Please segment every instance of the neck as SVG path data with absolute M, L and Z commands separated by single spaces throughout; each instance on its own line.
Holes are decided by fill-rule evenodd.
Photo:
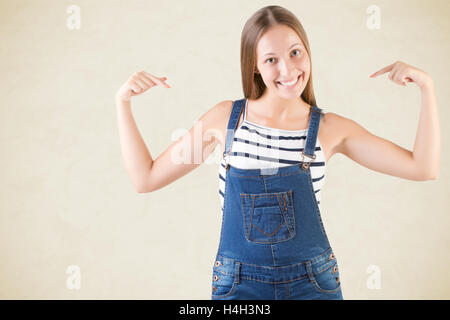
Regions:
M 303 98 L 299 97 L 292 99 L 285 99 L 279 96 L 274 94 L 270 94 L 266 88 L 263 94 L 259 99 L 262 103 L 263 106 L 266 106 L 267 110 L 262 110 L 266 116 L 271 117 L 277 115 L 286 115 L 290 113 L 294 110 L 298 111 L 298 108 L 302 108 L 305 113 L 308 113 L 310 109 L 310 105 L 303 100 Z

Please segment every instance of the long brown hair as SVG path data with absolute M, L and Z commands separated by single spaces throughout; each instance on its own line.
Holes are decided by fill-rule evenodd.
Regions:
M 302 41 L 309 56 L 311 62 L 311 54 L 308 39 L 305 31 L 302 25 L 295 15 L 288 10 L 280 6 L 271 5 L 260 9 L 253 14 L 246 22 L 242 32 L 240 53 L 241 57 L 241 72 L 244 95 L 245 98 L 252 99 L 257 99 L 262 95 L 266 87 L 262 79 L 260 74 L 255 73 L 256 63 L 256 47 L 257 43 L 264 33 L 271 27 L 279 24 L 283 24 L 293 29 L 298 35 Z M 305 102 L 311 105 L 316 105 L 316 100 L 314 94 L 312 80 L 312 61 L 311 63 L 311 72 L 305 88 L 302 93 L 301 96 Z

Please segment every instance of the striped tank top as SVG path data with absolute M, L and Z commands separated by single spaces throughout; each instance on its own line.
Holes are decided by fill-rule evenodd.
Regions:
M 308 129 L 296 130 L 288 130 L 271 128 L 250 122 L 246 119 L 247 99 L 244 108 L 244 117 L 242 122 L 236 129 L 229 157 L 229 165 L 243 169 L 257 169 L 283 167 L 299 163 L 300 165 L 302 159 L 301 154 L 305 146 Z M 320 162 L 324 165 L 316 166 L 310 166 L 311 176 L 316 199 L 320 210 L 320 206 L 321 190 L 325 182 L 325 175 L 326 161 L 324 153 L 318 137 L 317 137 L 315 149 L 316 159 L 311 162 Z M 219 168 L 219 195 L 222 212 L 223 210 L 226 176 L 225 160 L 222 158 Z

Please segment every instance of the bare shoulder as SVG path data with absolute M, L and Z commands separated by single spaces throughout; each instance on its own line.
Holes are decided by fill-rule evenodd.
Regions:
M 213 120 L 214 118 L 213 125 L 216 129 L 222 130 L 220 129 L 226 129 L 227 122 L 231 113 L 232 106 L 233 102 L 232 100 L 225 100 L 218 103 L 210 110 L 209 109 L 210 116 L 211 116 Z
M 215 105 L 215 108 L 219 114 L 220 113 L 222 116 L 226 116 L 231 114 L 232 104 L 233 106 L 233 100 L 224 100 Z
M 341 153 L 342 142 L 348 129 L 349 123 L 351 120 L 333 112 L 326 112 L 322 117 L 321 123 L 319 131 L 319 138 L 323 147 L 325 155 L 327 162 L 335 153 Z
M 231 113 L 231 109 L 233 101 L 229 100 L 225 100 L 216 104 L 205 113 L 201 118 L 203 120 L 207 120 L 209 128 L 212 129 L 221 129 L 223 122 L 226 118 L 228 118 Z
M 323 123 L 322 124 L 331 130 L 336 131 L 334 130 L 344 129 L 349 125 L 352 120 L 333 112 L 326 112 L 322 118 Z M 337 131 L 332 133 L 337 134 Z
M 328 146 L 330 157 L 336 153 L 342 153 L 343 143 L 346 137 L 357 131 L 363 129 L 358 123 L 351 119 L 338 114 L 333 112 L 326 112 L 322 118 L 323 123 L 322 121 L 321 125 L 324 129 L 322 134 L 324 138 L 324 140 L 328 142 Z
M 221 153 L 224 153 L 226 132 L 233 105 L 233 100 L 225 100 L 218 103 L 213 109 L 217 120 L 214 125 L 216 130 L 220 133 L 220 140 L 216 143 L 220 144 Z
M 203 139 L 209 140 L 213 139 L 212 148 L 219 144 L 223 150 L 223 148 L 228 121 L 231 112 L 233 101 L 231 100 L 225 100 L 219 102 L 209 109 L 198 119 L 201 124 L 201 129 L 203 133 Z

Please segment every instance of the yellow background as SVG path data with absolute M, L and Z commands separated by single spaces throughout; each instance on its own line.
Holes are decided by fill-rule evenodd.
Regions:
M 321 204 L 325 227 L 339 263 L 344 299 L 450 299 L 449 212 L 449 108 L 450 6 L 448 1 L 399 0 L 393 1 L 260 1 L 90 1 L 10 0 L 0 2 L 0 98 L 1 197 L 0 220 L 0 299 L 210 299 L 213 264 L 219 241 L 221 217 L 218 189 L 219 151 L 197 169 L 161 190 L 147 194 L 136 193 L 125 170 L 120 148 L 114 97 L 116 91 L 134 72 L 144 70 L 157 76 L 166 76 L 172 89 L 156 87 L 132 100 L 132 109 L 139 129 L 154 159 L 170 145 L 173 132 L 179 128 L 189 129 L 200 116 L 219 101 L 242 99 L 239 53 L 241 32 L 245 22 L 259 8 L 271 4 L 283 5 L 297 16 L 305 28 L 311 45 L 315 94 L 320 108 L 354 119 L 371 132 L 412 151 L 416 135 L 421 105 L 420 89 L 413 84 L 403 88 L 389 80 L 386 74 L 371 80 L 370 74 L 398 60 L 408 63 L 429 73 L 434 80 L 438 99 L 442 141 L 441 166 L 438 180 L 421 182 L 409 181 L 371 171 L 338 153 L 328 164 Z M 373 30 L 366 28 L 370 4 L 381 8 L 381 29 Z M 81 10 L 81 28 L 72 30 L 67 27 L 69 5 L 78 5 Z M 69 289 L 67 268 L 72 265 L 79 266 L 81 273 L 81 289 Z M 381 289 L 370 289 L 367 285 L 372 265 L 379 267 Z

